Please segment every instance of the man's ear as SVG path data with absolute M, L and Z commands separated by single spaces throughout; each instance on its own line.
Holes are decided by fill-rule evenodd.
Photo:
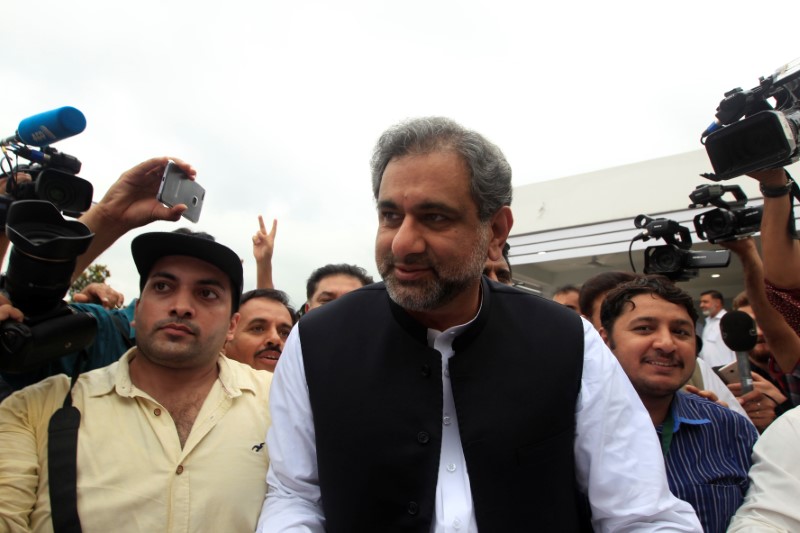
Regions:
M 611 347 L 611 343 L 608 332 L 605 328 L 601 326 L 598 331 L 598 332 L 603 340 L 609 348 Z
M 309 311 L 310 307 L 308 302 L 307 301 L 304 305 L 304 313 L 307 313 Z
M 138 308 L 141 301 L 141 295 L 140 297 L 136 299 L 134 309 L 134 319 L 129 323 L 131 323 L 131 327 L 135 329 L 136 325 L 136 317 L 138 314 Z
M 241 315 L 237 312 L 232 315 L 230 320 L 229 329 L 226 335 L 226 343 L 232 340 Z
M 503 206 L 491 217 L 489 227 L 490 225 L 491 235 L 489 244 L 488 257 L 493 261 L 497 261 L 501 259 L 502 255 L 502 250 L 507 240 L 513 225 L 513 215 L 510 206 Z

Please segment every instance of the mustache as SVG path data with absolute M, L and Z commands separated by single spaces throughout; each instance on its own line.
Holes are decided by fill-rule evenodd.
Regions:
M 263 349 L 256 352 L 256 356 L 269 351 L 275 351 L 279 353 L 280 354 L 282 354 L 282 350 L 280 346 L 275 344 L 267 344 L 267 346 Z
M 180 318 L 169 318 L 167 319 L 162 319 L 155 323 L 153 330 L 158 330 L 168 326 L 175 325 L 181 326 L 186 328 L 194 335 L 199 335 L 199 327 L 192 322 L 186 319 Z
M 418 266 L 431 267 L 433 266 L 426 254 L 412 254 L 399 258 L 390 253 L 388 253 L 383 256 L 382 260 L 383 264 L 392 266 L 399 264 L 410 266 Z

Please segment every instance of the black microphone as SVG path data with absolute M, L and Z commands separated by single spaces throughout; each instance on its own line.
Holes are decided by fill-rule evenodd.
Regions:
M 725 314 L 720 321 L 720 328 L 723 340 L 727 347 L 736 353 L 743 395 L 753 390 L 753 383 L 749 359 L 749 352 L 756 346 L 757 338 L 756 323 L 750 315 L 741 311 L 733 311 Z

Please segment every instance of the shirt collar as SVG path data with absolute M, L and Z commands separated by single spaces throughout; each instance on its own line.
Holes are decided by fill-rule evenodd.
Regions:
M 704 418 L 694 418 L 687 411 L 688 400 L 683 396 L 688 393 L 677 391 L 674 396 L 670 407 L 674 422 L 674 432 L 678 431 L 681 424 L 695 425 L 699 425 L 711 423 L 711 420 Z
M 137 348 L 133 347 L 124 354 L 118 361 L 107 367 L 108 371 L 101 374 L 97 373 L 88 380 L 88 392 L 91 397 L 103 396 L 114 391 L 122 397 L 133 397 L 141 395 L 142 391 L 132 383 L 129 365 L 136 352 Z M 226 394 L 232 398 L 240 396 L 243 391 L 255 392 L 255 385 L 251 380 L 241 379 L 241 374 L 237 374 L 229 359 L 220 353 L 217 364 L 219 369 L 218 379 Z M 98 379 L 90 379 L 95 375 Z
M 430 328 L 427 331 L 428 346 L 433 347 L 436 339 L 442 335 L 447 334 L 452 339 L 458 336 L 474 322 L 480 314 L 483 307 L 483 284 L 481 284 L 479 308 L 474 316 L 467 322 L 459 325 L 453 326 L 444 331 L 440 331 Z

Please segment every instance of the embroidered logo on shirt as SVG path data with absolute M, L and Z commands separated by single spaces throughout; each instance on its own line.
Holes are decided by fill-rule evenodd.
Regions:
M 262 442 L 262 443 L 255 445 L 251 448 L 252 450 L 256 452 L 260 452 L 261 451 L 265 444 L 265 442 Z

